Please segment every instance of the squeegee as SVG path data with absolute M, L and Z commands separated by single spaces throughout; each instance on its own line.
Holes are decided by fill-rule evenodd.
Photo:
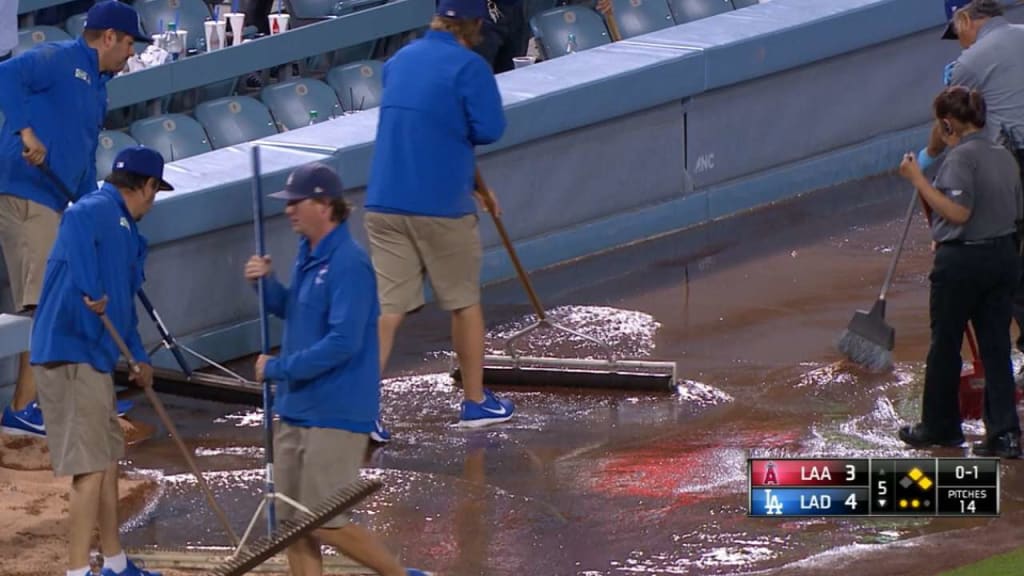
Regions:
M 486 184 L 478 169 L 476 175 L 476 186 L 492 219 L 536 314 L 537 321 L 509 336 L 504 343 L 504 355 L 485 355 L 483 366 L 483 381 L 485 385 L 538 388 L 590 388 L 669 391 L 675 391 L 677 366 L 675 362 L 628 359 L 619 358 L 609 344 L 598 339 L 554 322 L 547 315 L 518 257 L 493 203 Z M 521 355 L 514 345 L 517 341 L 542 328 L 553 330 L 593 343 L 601 349 L 604 358 L 563 358 Z M 454 367 L 451 377 L 461 382 L 460 368 Z

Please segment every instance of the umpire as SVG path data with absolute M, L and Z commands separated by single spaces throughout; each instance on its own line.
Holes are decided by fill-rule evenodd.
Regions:
M 932 236 L 937 245 L 930 280 L 931 345 L 927 357 L 921 423 L 900 429 L 899 438 L 911 446 L 960 446 L 964 441 L 959 413 L 958 396 L 962 340 L 968 320 L 976 327 L 980 354 L 986 372 L 984 416 L 986 438 L 972 447 L 976 456 L 1020 457 L 1020 427 L 1015 404 L 1015 391 L 1010 358 L 1009 325 L 1011 321 L 1014 293 L 1021 272 L 1014 226 L 1024 211 L 1019 169 L 1011 153 L 985 136 L 986 104 L 979 91 L 956 85 L 942 91 L 933 102 L 935 124 L 949 150 L 933 184 L 926 179 L 913 153 L 904 156 L 899 173 L 913 185 L 933 215 Z

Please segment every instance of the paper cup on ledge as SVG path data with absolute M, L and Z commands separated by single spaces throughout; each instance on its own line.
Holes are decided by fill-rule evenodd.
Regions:
M 232 13 L 228 15 L 228 20 L 231 26 L 233 37 L 232 45 L 240 45 L 243 39 L 244 21 L 245 17 L 245 13 Z
M 275 14 L 273 13 L 268 15 L 270 34 L 278 34 L 286 32 L 288 30 L 290 15 L 288 14 Z
M 222 20 L 215 23 L 216 28 L 217 44 L 219 49 L 226 47 L 226 32 L 227 22 Z
M 188 30 L 177 30 L 176 32 L 178 40 L 177 42 L 180 49 L 180 57 L 185 57 L 188 53 Z
M 204 27 L 206 51 L 211 51 L 220 48 L 220 44 L 216 42 L 217 35 L 216 33 L 217 23 L 211 20 L 204 22 Z
M 522 56 L 513 58 L 514 68 L 517 69 L 525 67 L 534 64 L 536 60 L 534 56 Z

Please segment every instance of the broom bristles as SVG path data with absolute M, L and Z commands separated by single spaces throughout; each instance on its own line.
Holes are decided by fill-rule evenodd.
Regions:
M 860 335 L 845 329 L 837 343 L 838 350 L 852 362 L 872 372 L 882 372 L 891 369 L 893 365 L 892 352 Z

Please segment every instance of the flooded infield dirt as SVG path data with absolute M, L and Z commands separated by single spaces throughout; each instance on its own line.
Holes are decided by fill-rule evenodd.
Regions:
M 896 330 L 895 371 L 874 376 L 843 365 L 833 343 L 855 312 L 873 304 L 901 225 L 898 221 L 910 191 L 889 176 L 838 187 L 727 222 L 647 242 L 534 275 L 538 292 L 556 320 L 609 340 L 622 353 L 678 362 L 680 382 L 677 393 L 517 390 L 501 391 L 517 403 L 517 416 L 507 424 L 472 432 L 453 428 L 461 395 L 447 376 L 449 319 L 431 307 L 408 320 L 397 340 L 395 362 L 383 385 L 383 417 L 395 440 L 368 453 L 365 475 L 382 479 L 385 487 L 356 510 L 355 520 L 380 533 L 406 564 L 446 575 L 819 574 L 853 568 L 865 576 L 931 574 L 1017 546 L 1024 538 L 1024 474 L 1019 463 L 1003 461 L 1001 519 L 747 518 L 747 457 L 895 457 L 964 455 L 968 449 L 906 450 L 894 434 L 899 425 L 917 420 L 928 333 L 927 286 L 930 252 L 926 228 L 918 214 L 889 295 L 887 317 Z M 261 414 L 250 408 L 164 395 L 165 403 L 239 534 L 257 507 L 263 489 Z M 226 545 L 227 541 L 171 442 L 159 431 L 156 438 L 129 449 L 127 466 L 159 481 L 155 498 L 124 526 L 127 547 Z M 516 283 L 505 283 L 485 291 L 485 309 L 495 351 L 501 335 L 529 320 L 528 300 Z M 597 352 L 583 343 L 540 339 L 529 349 L 549 355 L 586 356 Z M 132 416 L 155 423 L 157 419 L 143 400 Z M 970 441 L 983 431 L 980 421 L 964 424 Z

